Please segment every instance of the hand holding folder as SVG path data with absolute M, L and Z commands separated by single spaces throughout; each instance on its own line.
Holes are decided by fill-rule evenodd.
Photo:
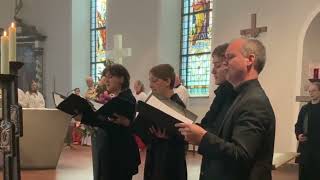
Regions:
M 181 122 L 192 124 L 197 118 L 197 116 L 188 110 L 178 105 L 174 102 L 170 100 L 161 100 L 153 95 L 149 96 L 145 102 L 139 101 L 137 107 L 138 115 L 134 123 L 134 129 L 137 134 L 143 139 L 145 139 L 144 141 L 148 141 L 147 139 L 151 139 L 147 136 L 151 136 L 149 129 L 153 127 L 160 129 L 165 129 L 167 134 L 170 136 L 179 133 L 177 128 L 175 126 L 176 123 L 183 123 Z
M 134 114 L 135 104 L 128 101 L 122 98 L 118 97 L 116 97 L 104 104 L 101 104 L 93 101 L 87 100 L 77 95 L 73 94 L 72 94 L 67 97 L 64 96 L 57 93 L 53 93 L 54 101 L 57 108 L 58 109 L 64 112 L 73 116 L 84 113 L 85 112 L 89 112 L 93 114 L 101 119 L 107 120 L 109 118 L 117 118 L 113 115 L 116 114 L 124 116 L 128 118 L 132 118 L 132 114 Z

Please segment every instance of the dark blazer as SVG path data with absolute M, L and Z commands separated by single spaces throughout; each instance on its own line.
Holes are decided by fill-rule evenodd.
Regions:
M 306 129 L 308 125 L 307 118 L 308 120 L 308 112 L 309 114 L 308 108 L 309 110 L 310 103 L 303 105 L 300 110 L 298 117 L 298 119 L 295 125 L 295 132 L 297 140 L 298 140 L 298 136 L 301 134 L 305 134 L 307 132 L 304 132 Z M 307 149 L 306 143 L 302 143 L 300 141 L 298 147 L 297 152 L 301 153 L 299 157 L 297 159 L 296 157 L 296 162 L 301 164 L 305 163 L 307 159 L 306 156 L 308 154 L 304 153 L 308 150 Z
M 138 171 L 138 166 L 140 163 L 140 156 L 137 144 L 136 144 L 131 127 L 126 127 L 109 122 L 107 120 L 99 119 L 95 114 L 90 111 L 84 113 L 81 122 L 88 125 L 102 128 L 106 131 L 108 135 L 108 139 L 107 141 L 108 145 L 107 156 L 105 160 L 107 162 L 108 166 L 104 168 L 104 171 L 106 179 L 109 177 L 116 177 L 115 173 L 126 173 L 129 175 L 135 175 Z M 121 92 L 118 97 L 125 99 L 132 103 L 132 108 L 135 109 L 136 101 L 130 89 Z M 134 113 L 127 117 L 132 123 L 136 114 L 134 109 Z
M 200 127 L 201 126 L 204 128 L 209 132 L 215 134 L 217 134 L 225 116 L 228 110 L 236 97 L 236 94 L 233 87 L 230 83 L 226 81 L 222 84 L 214 91 L 215 95 L 215 97 L 211 105 L 209 110 L 201 121 Z M 202 157 L 201 167 L 200 180 L 211 180 L 211 178 L 206 175 L 209 171 L 210 172 L 215 170 L 211 168 L 215 161 L 211 159 L 204 154 Z
M 217 134 L 207 132 L 204 136 L 199 146 L 199 153 L 211 159 L 210 167 L 207 172 L 203 172 L 201 175 L 203 179 L 236 180 L 271 180 L 272 161 L 274 149 L 275 127 L 275 118 L 273 110 L 268 98 L 261 86 L 258 80 L 251 80 L 245 82 L 235 89 L 238 94 L 236 98 L 227 113 Z
M 298 140 L 298 135 L 303 134 L 308 137 L 306 142 L 299 142 L 298 151 L 299 153 L 300 151 L 300 156 L 296 159 L 298 163 L 303 164 L 307 164 L 310 162 L 314 163 L 316 160 L 319 162 L 320 158 L 315 158 L 315 156 L 319 157 L 318 153 L 320 149 L 320 138 L 319 134 L 320 130 L 320 124 L 319 120 L 320 114 L 320 103 L 315 104 L 311 104 L 310 102 L 302 106 L 298 116 L 298 119 L 295 125 L 295 132 L 297 140 Z M 315 164 L 319 164 L 320 163 L 315 163 Z

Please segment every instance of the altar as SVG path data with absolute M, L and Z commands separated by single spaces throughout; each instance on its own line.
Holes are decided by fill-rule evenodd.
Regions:
M 67 131 L 68 126 L 70 121 L 70 117 L 66 114 L 55 109 L 23 109 L 23 119 L 24 133 L 20 143 L 21 167 L 25 169 L 51 169 L 56 168 L 59 158 L 64 146 L 64 141 Z
M 64 141 L 67 131 L 68 126 L 70 121 L 70 116 L 56 109 L 49 109 L 45 108 L 41 109 L 23 108 L 23 136 L 20 140 L 20 158 L 21 168 L 26 169 L 55 169 L 57 165 L 62 151 L 64 146 Z M 2 161 L 0 161 L 2 166 Z

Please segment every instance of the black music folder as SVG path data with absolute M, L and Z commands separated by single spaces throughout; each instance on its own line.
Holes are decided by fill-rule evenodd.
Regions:
M 152 126 L 161 129 L 165 129 L 167 134 L 170 135 L 177 134 L 178 132 L 177 128 L 174 125 L 177 123 L 193 123 L 197 119 L 197 115 L 186 109 L 178 105 L 174 102 L 168 99 L 162 100 L 152 94 L 145 102 L 139 101 L 137 107 L 138 114 L 136 119 L 134 123 L 134 131 L 145 141 L 149 141 L 143 139 L 150 139 L 146 136 L 150 136 L 149 130 Z
M 88 100 L 77 95 L 73 94 L 72 94 L 67 97 L 57 93 L 53 93 L 54 101 L 57 109 L 58 109 L 64 112 L 73 116 L 75 116 L 84 112 L 91 111 L 95 112 L 99 118 L 101 118 L 105 119 L 113 117 L 114 113 L 125 116 L 131 118 L 130 115 L 134 114 L 135 108 L 135 103 L 130 102 L 127 100 L 123 98 L 117 97 L 111 99 L 111 100 L 104 104 L 98 103 L 94 101 Z

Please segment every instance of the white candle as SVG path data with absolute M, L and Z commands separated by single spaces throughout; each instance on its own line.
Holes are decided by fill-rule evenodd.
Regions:
M 14 23 L 13 22 L 9 28 L 9 60 L 12 61 L 16 61 L 16 28 Z
M 6 31 L 4 31 L 3 36 L 1 38 L 1 74 L 9 74 L 9 55 L 8 57 L 9 49 L 9 39 L 7 35 Z

